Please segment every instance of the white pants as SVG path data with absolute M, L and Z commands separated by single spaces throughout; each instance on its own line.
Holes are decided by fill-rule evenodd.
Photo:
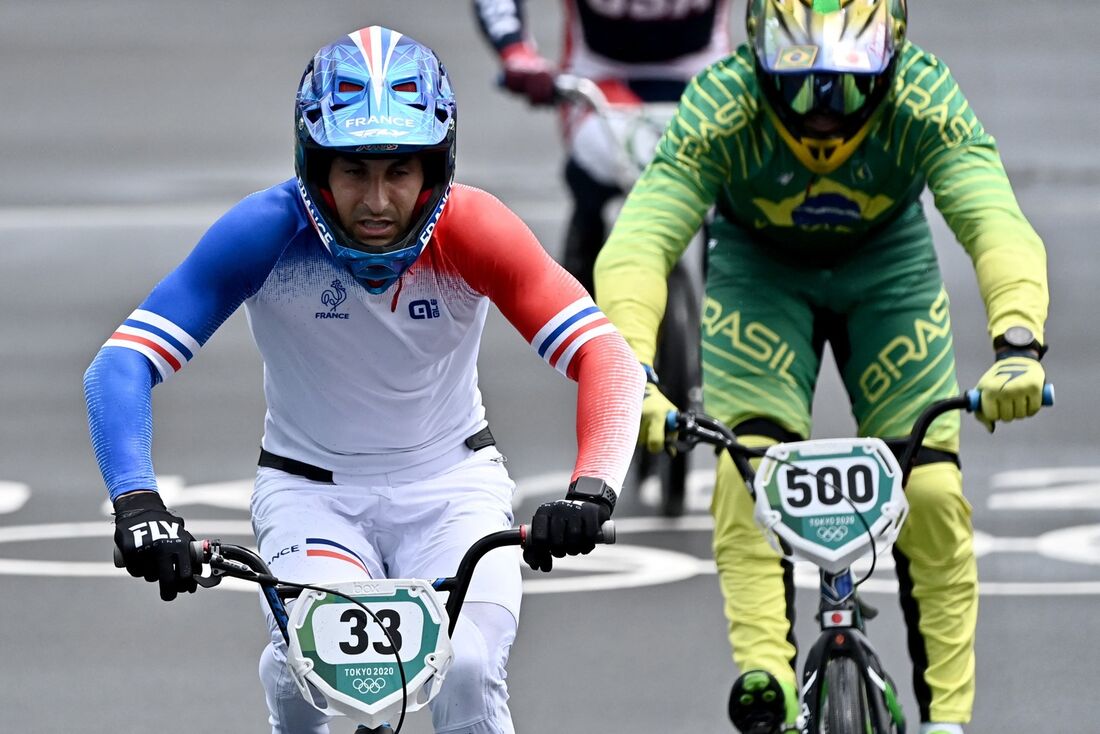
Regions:
M 252 501 L 252 520 L 261 556 L 268 561 L 274 575 L 285 580 L 322 584 L 371 577 L 436 579 L 453 575 L 464 552 L 481 536 L 513 526 L 511 503 L 514 487 L 494 446 L 448 459 L 449 466 L 427 465 L 384 475 L 360 476 L 336 475 L 334 484 L 318 483 L 274 469 L 260 468 Z M 517 554 L 508 548 L 490 551 L 477 565 L 452 641 L 456 659 L 431 707 L 436 733 L 511 734 L 513 727 L 508 709 L 505 666 L 516 631 L 520 607 L 521 581 Z M 286 647 L 281 634 L 268 611 L 272 639 L 260 659 L 260 676 L 265 689 L 273 734 L 326 734 L 328 718 L 304 701 L 285 666 Z M 307 538 L 313 548 L 319 540 L 334 553 L 307 556 Z

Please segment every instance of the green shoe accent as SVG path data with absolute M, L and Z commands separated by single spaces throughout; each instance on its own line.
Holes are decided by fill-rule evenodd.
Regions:
M 797 723 L 798 711 L 798 696 L 793 683 L 781 683 L 768 672 L 761 670 L 746 671 L 734 684 L 729 701 L 729 715 L 732 722 L 742 734 L 780 734 L 793 730 L 790 726 Z
M 785 716 L 785 722 L 788 726 L 787 731 L 797 731 L 797 724 L 801 713 L 800 698 L 798 691 L 794 683 L 781 680 L 780 685 L 784 695 L 784 700 L 786 709 Z

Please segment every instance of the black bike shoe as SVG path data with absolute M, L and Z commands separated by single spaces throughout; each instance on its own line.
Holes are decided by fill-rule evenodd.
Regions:
M 786 723 L 786 703 L 783 689 L 774 676 L 764 670 L 753 670 L 743 673 L 735 682 L 731 691 L 728 706 L 729 717 L 736 728 L 743 734 L 779 734 L 787 730 Z

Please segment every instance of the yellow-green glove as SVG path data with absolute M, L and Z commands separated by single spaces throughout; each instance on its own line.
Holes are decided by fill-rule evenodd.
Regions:
M 641 425 L 639 435 L 639 444 L 644 446 L 650 453 L 659 453 L 665 449 L 667 416 L 671 412 L 678 412 L 678 408 L 663 395 L 656 384 L 651 382 L 646 385 L 642 406 Z
M 995 421 L 1009 421 L 1034 415 L 1042 406 L 1042 393 L 1045 380 L 1045 371 L 1037 359 L 1024 356 L 1011 356 L 997 360 L 978 382 L 977 388 L 981 393 L 981 407 L 974 415 L 992 432 Z

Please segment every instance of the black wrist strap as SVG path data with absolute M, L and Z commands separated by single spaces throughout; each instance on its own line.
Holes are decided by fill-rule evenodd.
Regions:
M 1005 356 L 1027 356 L 1041 361 L 1043 357 L 1049 349 L 1048 345 L 1040 344 L 1038 340 L 1033 340 L 1030 344 L 1020 347 L 1009 345 L 1002 334 L 994 338 L 993 345 L 997 359 L 1001 359 Z
M 122 517 L 149 510 L 168 511 L 157 491 L 136 491 L 119 496 L 113 503 L 116 517 Z
M 601 479 L 582 476 L 570 484 L 566 499 L 573 500 L 581 500 L 598 502 L 606 505 L 613 512 L 617 499 L 616 492 Z
M 1025 348 L 1006 348 L 997 351 L 995 357 L 996 361 L 1012 357 L 1021 357 L 1033 359 L 1037 361 L 1041 361 L 1043 355 L 1043 351 L 1029 347 Z

